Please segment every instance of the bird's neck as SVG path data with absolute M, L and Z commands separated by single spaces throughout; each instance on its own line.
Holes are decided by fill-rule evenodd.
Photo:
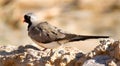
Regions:
M 28 31 L 32 25 L 32 22 L 29 22 L 28 25 Z
M 30 28 L 34 27 L 39 23 L 37 22 L 33 22 L 35 23 L 29 22 L 28 25 L 28 30 L 29 32 Z

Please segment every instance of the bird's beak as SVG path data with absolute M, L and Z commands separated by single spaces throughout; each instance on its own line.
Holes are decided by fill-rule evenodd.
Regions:
M 22 16 L 22 21 L 23 23 L 26 22 L 25 18 L 23 17 Z
M 24 22 L 26 22 L 25 18 L 23 21 Z
M 22 21 L 25 22 L 25 20 Z

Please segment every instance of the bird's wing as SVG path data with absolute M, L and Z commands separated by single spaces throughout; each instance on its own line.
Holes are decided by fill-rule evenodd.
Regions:
M 104 38 L 108 38 L 108 36 L 89 36 L 79 35 L 67 33 L 63 32 L 60 28 L 59 30 L 58 28 L 51 25 L 46 22 L 43 22 L 39 24 L 33 28 L 31 34 L 32 32 L 31 38 L 32 38 L 37 41 L 39 42 L 46 43 L 53 42 L 54 41 L 58 41 L 58 42 L 63 40 L 64 42 L 64 40 L 71 41 L 71 42 L 74 41 L 84 40 L 89 39 Z
M 29 34 L 30 37 L 38 42 L 47 43 L 55 41 L 58 41 L 66 39 L 66 34 L 63 32 L 61 32 L 63 31 L 45 22 L 41 22 L 43 23 L 40 23 L 36 26 L 31 29 L 28 34 Z

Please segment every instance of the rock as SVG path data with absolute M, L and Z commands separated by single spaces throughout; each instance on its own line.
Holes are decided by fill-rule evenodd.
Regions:
M 115 42 L 116 46 L 114 52 L 115 58 L 118 60 L 120 60 L 120 42 L 118 41 L 119 42 Z
M 120 61 L 118 61 L 117 64 L 117 66 L 120 66 Z
M 107 65 L 110 66 L 117 66 L 117 64 L 112 60 L 108 60 Z
M 110 57 L 105 55 L 99 55 L 101 56 L 97 56 L 84 62 L 83 66 L 106 66 L 107 65 L 106 62 L 109 58 L 110 60 Z
M 119 56 L 119 51 L 120 53 L 119 48 L 120 50 L 119 45 L 120 44 L 119 41 L 109 40 L 103 40 L 99 42 L 102 43 L 95 48 L 94 49 L 94 50 L 86 54 L 82 57 L 76 62 L 76 66 L 82 65 L 87 66 L 89 65 L 94 66 L 106 66 L 106 65 L 110 66 L 114 66 L 118 65 L 119 66 L 119 61 L 120 63 Z M 98 62 L 95 62 L 96 61 Z
M 85 55 L 88 56 L 86 57 L 92 58 L 97 55 L 106 54 L 108 53 L 108 50 L 110 50 L 112 46 L 110 48 L 109 46 L 113 44 L 114 40 L 112 39 L 108 39 L 104 40 L 101 40 L 100 42 L 101 44 L 97 46 L 96 45 L 96 49 L 95 47 L 94 50 Z
M 90 52 L 85 54 L 79 50 L 73 47 L 61 47 L 57 49 L 49 50 L 51 49 L 42 50 L 42 48 L 39 49 L 34 46 L 30 45 L 15 47 L 17 46 L 0 46 L 0 66 L 89 66 L 87 65 L 94 66 L 120 66 L 120 60 L 119 53 L 120 55 L 119 51 L 120 47 L 119 45 L 120 43 L 119 41 L 115 41 L 111 39 L 105 39 L 101 41 L 100 40 L 100 44 Z
M 0 66 L 53 66 L 51 65 L 55 66 L 53 65 L 58 66 L 66 66 L 66 65 L 70 66 L 74 66 L 75 63 L 77 59 L 78 59 L 84 54 L 82 53 L 78 50 L 79 49 L 69 47 L 58 49 L 51 50 L 49 49 L 45 50 L 45 51 L 37 49 L 37 48 L 31 45 L 28 45 L 24 46 L 19 46 L 18 48 L 10 46 L 4 46 L 2 47 L 1 45 L 0 50 Z M 9 53 L 8 51 L 9 49 Z

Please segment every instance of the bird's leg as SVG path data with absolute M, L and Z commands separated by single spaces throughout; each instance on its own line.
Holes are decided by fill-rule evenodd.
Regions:
M 45 48 L 41 51 L 46 51 L 48 49 L 46 48 Z
M 53 49 L 49 49 L 51 50 L 46 54 L 52 56 L 54 53 Z M 45 48 L 41 51 L 46 51 L 48 49 L 46 48 Z
M 63 45 L 61 43 L 61 46 L 55 51 L 58 52 L 62 49 L 63 49 Z
M 47 52 L 47 56 L 48 55 L 50 54 L 51 56 L 52 50 L 51 48 L 49 52 Z M 47 48 L 45 48 L 41 51 L 47 51 Z
M 58 41 L 57 43 L 61 46 L 55 50 L 54 53 L 55 55 L 55 53 L 59 53 L 59 50 L 60 52 L 63 48 L 63 43 L 65 42 L 62 43 Z
M 50 56 L 52 56 L 55 52 L 54 53 L 53 49 L 50 49 Z
M 62 44 L 59 48 L 55 49 L 51 49 L 50 57 L 51 56 L 55 54 L 60 52 L 63 47 Z

